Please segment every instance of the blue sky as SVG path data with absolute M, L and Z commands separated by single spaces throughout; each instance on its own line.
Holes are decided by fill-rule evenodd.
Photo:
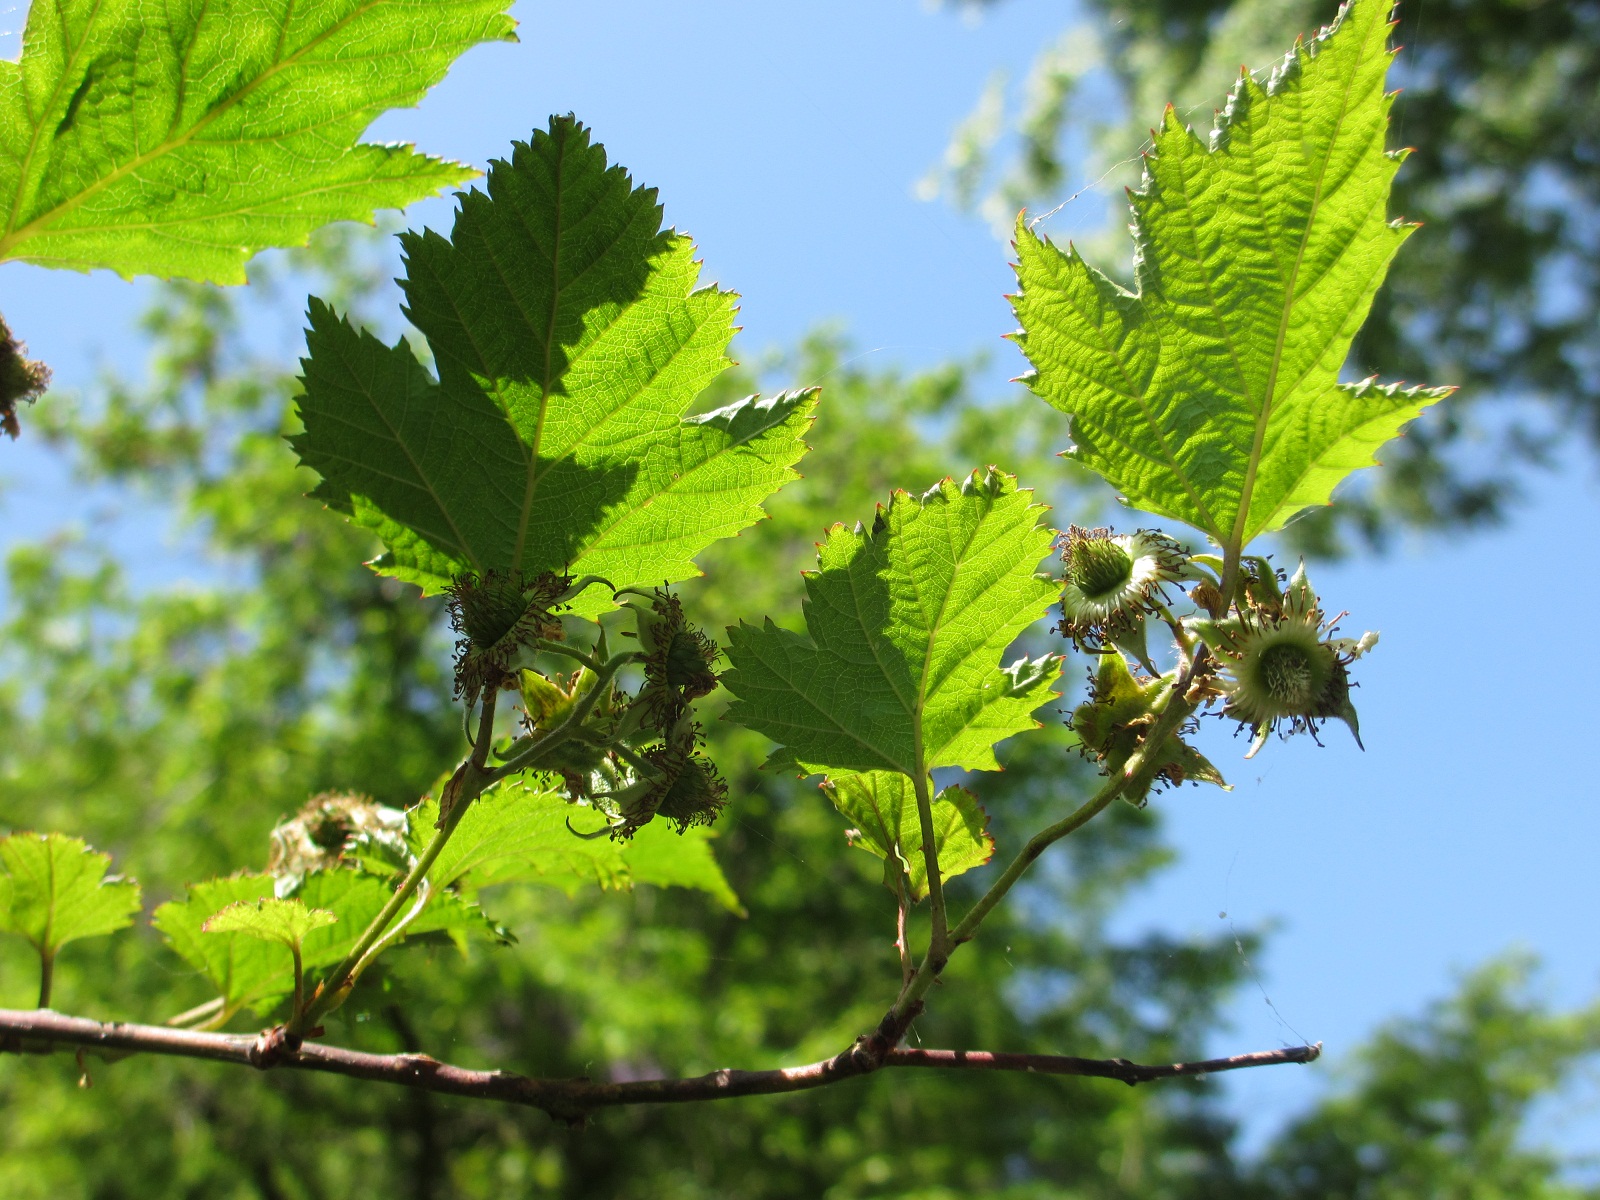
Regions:
M 1600 582 L 1583 534 L 1600 524 L 1591 460 L 1577 456 L 1561 473 L 1536 481 L 1512 525 L 1495 533 L 1418 542 L 1389 556 L 1318 569 L 1313 578 L 1335 608 L 1349 608 L 1346 630 L 1381 629 L 1383 644 L 1360 666 L 1363 755 L 1338 725 L 1316 746 L 1275 743 L 1249 764 L 1225 734 L 1213 748 L 1235 791 L 1185 789 L 1158 799 L 1180 860 L 1116 918 L 1123 932 L 1159 927 L 1186 934 L 1277 926 L 1256 966 L 1262 987 L 1241 993 L 1218 1053 L 1322 1039 L 1332 1065 L 1378 1023 L 1448 991 L 1457 972 L 1517 946 L 1542 955 L 1551 997 L 1575 1005 L 1594 994 L 1598 958 L 1592 931 L 1600 885 L 1591 857 L 1600 829 L 1585 750 L 1587 668 L 1561 655 L 1539 587 L 1582 597 Z M 1024 365 L 1000 336 L 1010 328 L 1006 253 L 979 221 L 915 199 L 912 190 L 997 67 L 1021 79 L 1034 50 L 1075 19 L 1071 4 L 1014 0 L 978 23 L 906 0 L 798 5 L 611 1 L 598 31 L 589 5 L 520 3 L 521 43 L 474 50 L 418 110 L 387 115 L 372 133 L 482 165 L 555 112 L 575 111 L 637 179 L 659 187 L 670 220 L 699 239 L 709 279 L 742 292 L 745 351 L 787 344 L 822 320 L 839 320 L 863 351 L 911 368 L 988 349 L 995 386 Z M 68 388 L 89 385 L 100 362 L 137 375 L 142 354 L 131 323 L 149 287 L 10 265 L 0 268 L 0 309 Z M 83 493 L 38 441 L 0 447 L 0 543 L 117 510 L 120 498 Z M 1320 1067 L 1240 1073 L 1226 1083 L 1256 1136 L 1313 1095 L 1334 1072 Z M 135 532 L 127 511 L 121 514 L 148 578 L 175 579 L 191 568 L 180 542 Z M 450 204 L 434 200 L 411 211 L 408 223 L 448 226 Z M 1552 1135 L 1574 1145 L 1595 1132 L 1571 1121 Z M 1106 198 L 1079 200 L 1085 223 L 1094 224 Z M 23 12 L 0 10 L 0 31 L 21 29 Z M 1051 226 L 1062 236 L 1075 220 L 1071 209 Z M 0 39 L 0 54 L 16 55 L 14 36 Z

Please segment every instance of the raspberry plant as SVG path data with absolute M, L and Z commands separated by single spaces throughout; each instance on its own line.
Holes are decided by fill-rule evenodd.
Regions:
M 3 1049 L 150 1052 L 327 1072 L 533 1106 L 573 1122 L 604 1106 L 799 1090 L 890 1067 L 1025 1070 L 1143 1080 L 1315 1058 L 1316 1046 L 1168 1065 L 901 1045 L 947 965 L 1042 852 L 1120 800 L 1141 806 L 1164 786 L 1225 780 L 1188 739 L 1206 716 L 1235 720 L 1262 745 L 1339 719 L 1358 732 L 1349 671 L 1377 636 L 1339 637 L 1302 566 L 1290 579 L 1252 544 L 1314 505 L 1448 390 L 1341 379 L 1348 350 L 1409 227 L 1387 216 L 1389 186 L 1405 152 L 1387 150 L 1388 0 L 1355 0 L 1262 80 L 1244 72 L 1207 144 L 1167 111 L 1132 202 L 1137 288 L 1131 292 L 1019 221 L 1016 310 L 1029 387 L 1073 419 L 1073 456 L 1119 490 L 1129 505 L 1190 530 L 1051 528 L 1049 512 L 997 464 L 894 495 L 869 518 L 831 528 L 805 581 L 804 630 L 751 616 L 716 641 L 674 591 L 707 547 L 761 519 L 763 502 L 790 480 L 825 401 L 814 388 L 697 412 L 694 401 L 727 366 L 736 296 L 699 283 L 693 246 L 574 117 L 557 117 L 490 169 L 485 190 L 462 193 L 451 235 L 403 233 L 405 314 L 428 344 L 430 365 L 404 339 L 389 347 L 312 297 L 294 453 L 321 478 L 312 498 L 382 544 L 371 569 L 443 600 L 455 631 L 462 761 L 404 812 L 349 794 L 320 794 L 274 831 L 266 869 L 195 883 L 150 920 L 216 998 L 159 1026 L 100 1022 L 50 1011 L 51 966 L 67 944 L 125 928 L 141 910 L 138 885 L 107 876 L 108 857 L 63 834 L 18 832 L 0 842 L 0 924 L 39 952 L 40 1009 L 0 1013 Z M 768 769 L 814 777 L 851 827 L 841 841 L 877 855 L 896 904 L 901 976 L 878 1024 L 830 1059 L 793 1067 L 676 1079 L 544 1080 L 327 1046 L 324 1025 L 381 955 L 406 939 L 505 940 L 481 895 L 491 885 L 694 887 L 739 910 L 707 837 L 730 798 L 703 735 L 720 718 L 770 738 Z M 510 33 L 499 3 L 318 0 L 272 12 L 231 2 L 159 24 L 142 10 L 59 0 L 32 6 L 22 60 L 0 72 L 0 195 L 12 197 L 0 258 L 237 282 L 249 253 L 464 179 L 464 169 L 354 139 L 378 110 L 414 100 L 468 44 Z M 1087 664 L 1092 683 L 1069 719 L 1078 752 L 1098 764 L 1104 783 L 1019 847 L 996 846 L 981 799 L 998 743 L 1038 728 L 1070 657 Z M 2 326 L 7 427 L 45 377 Z M 1010 860 L 966 912 L 950 912 L 943 884 L 1001 852 Z

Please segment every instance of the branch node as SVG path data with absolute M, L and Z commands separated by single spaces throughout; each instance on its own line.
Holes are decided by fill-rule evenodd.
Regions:
M 303 1044 L 300 1035 L 290 1033 L 286 1026 L 281 1025 L 262 1031 L 251 1046 L 248 1055 L 250 1065 L 261 1070 L 268 1070 L 283 1063 L 287 1058 L 297 1053 Z

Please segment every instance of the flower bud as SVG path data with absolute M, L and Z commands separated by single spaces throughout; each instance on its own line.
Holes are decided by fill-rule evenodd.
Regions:
M 1191 625 L 1218 657 L 1222 670 L 1218 681 L 1226 702 L 1222 714 L 1251 729 L 1255 737 L 1247 758 L 1259 752 L 1269 734 L 1283 725 L 1285 735 L 1304 731 L 1315 737 L 1320 724 L 1330 719 L 1344 720 L 1361 746 L 1357 716 L 1350 698 L 1349 664 L 1376 645 L 1378 635 L 1369 632 L 1359 639 L 1334 638 L 1302 565 L 1279 595 L 1277 588 L 1248 592 L 1256 603 L 1238 615 L 1222 620 L 1197 620 Z
M 714 691 L 719 678 L 713 667 L 721 651 L 712 639 L 686 622 L 679 598 L 661 588 L 648 593 L 649 605 L 635 601 L 623 604 L 635 613 L 636 633 L 643 653 L 646 682 L 637 699 L 644 706 L 651 726 L 663 733 L 677 723 L 693 701 Z
M 1164 586 L 1186 577 L 1187 560 L 1180 546 L 1165 534 L 1142 530 L 1130 535 L 1113 535 L 1108 528 L 1086 529 L 1073 525 L 1059 543 L 1064 569 L 1063 587 L 1060 601 L 1063 617 L 1058 629 L 1083 649 L 1097 651 L 1108 642 L 1141 638 L 1140 629 L 1146 615 L 1154 611 Z

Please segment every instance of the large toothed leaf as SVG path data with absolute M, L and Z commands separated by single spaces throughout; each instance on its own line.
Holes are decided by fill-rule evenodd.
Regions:
M 1310 505 L 1325 504 L 1343 477 L 1374 462 L 1374 451 L 1449 389 L 1340 384 L 1339 374 L 1388 266 L 1412 227 L 1386 218 L 1390 184 L 1404 154 L 1384 151 L 1390 100 L 1384 93 L 1391 0 L 1357 0 L 1312 42 L 1298 44 L 1264 86 L 1243 75 L 1207 146 L 1168 109 L 1147 161 L 1144 185 L 1132 195 L 1139 292 L 1127 293 L 1076 255 L 1041 240 L 1018 220 L 1018 343 L 1035 368 L 1027 381 L 1043 398 L 1073 417 L 1074 457 L 1105 476 L 1133 506 L 1191 523 L 1234 552 Z
M 253 903 L 274 896 L 274 878 L 262 873 L 221 878 L 190 885 L 185 899 L 166 902 L 156 909 L 151 922 L 163 934 L 175 952 L 202 974 L 218 993 L 228 1014 L 247 1006 L 263 1014 L 292 989 L 292 960 L 277 946 L 243 933 L 206 932 L 204 927 L 209 917 L 238 902 Z
M 360 143 L 360 135 L 385 110 L 414 105 L 464 50 L 489 39 L 514 40 L 505 0 L 32 0 L 19 61 L 0 64 L 0 257 L 64 267 L 242 284 L 246 259 L 261 248 L 302 244 L 313 229 L 336 220 L 371 220 L 376 209 L 399 208 L 475 176 L 471 168 L 421 155 L 409 146 Z
M 947 479 L 920 498 L 897 492 L 886 511 L 880 509 L 871 529 L 834 526 L 819 554 L 819 571 L 806 573 L 805 636 L 776 626 L 742 624 L 730 631 L 730 670 L 722 682 L 737 698 L 726 715 L 780 743 L 768 765 L 814 772 L 829 768 L 897 771 L 912 777 L 943 765 L 995 770 L 994 743 L 1037 724 L 1030 714 L 1052 696 L 1060 658 L 1023 659 L 1002 670 L 1000 658 L 1016 636 L 1046 613 L 1057 587 L 1037 570 L 1051 548 L 1053 534 L 1038 523 L 1044 510 L 1008 476 L 992 471 L 957 484 Z
M 912 780 L 902 774 L 876 771 L 863 773 L 841 772 L 830 775 L 822 787 L 842 815 L 851 822 L 850 843 L 886 861 L 886 878 L 904 871 L 912 900 L 921 900 L 928 895 L 927 874 L 919 812 Z M 988 830 L 988 817 L 971 791 L 954 785 L 938 793 L 932 800 L 931 811 L 940 876 L 944 881 L 990 861 L 995 843 Z
M 435 381 L 403 341 L 391 347 L 355 330 L 320 302 L 312 301 L 297 452 L 325 481 L 315 494 L 376 533 L 388 549 L 378 569 L 436 592 L 462 571 L 504 568 L 602 575 L 618 586 L 681 580 L 695 575 L 693 556 L 761 518 L 761 502 L 794 476 L 816 393 L 788 393 L 686 419 L 692 401 L 726 366 L 737 297 L 699 284 L 690 239 L 663 228 L 654 190 L 636 187 L 571 118 L 558 118 L 489 171 L 488 191 L 463 194 L 451 237 L 405 234 L 407 316 L 427 337 L 439 371 Z M 584 612 L 604 603 L 598 592 L 579 603 Z
M 142 905 L 139 885 L 131 880 L 107 879 L 110 857 L 91 848 L 82 840 L 57 833 L 17 833 L 0 840 L 0 930 L 22 936 L 46 957 L 53 957 L 61 946 L 76 940 L 108 934 L 129 926 Z
M 505 883 L 544 883 L 572 893 L 584 887 L 626 889 L 636 884 L 685 887 L 705 891 L 733 912 L 743 909 L 712 854 L 709 831 L 695 827 L 680 835 L 653 821 L 626 842 L 577 836 L 605 829 L 605 822 L 592 810 L 574 806 L 548 779 L 538 774 L 514 778 L 494 786 L 472 803 L 428 874 L 434 889 L 453 887 L 469 895 L 486 886 Z M 438 815 L 437 799 L 431 797 L 408 813 L 408 838 L 418 854 L 433 834 Z

